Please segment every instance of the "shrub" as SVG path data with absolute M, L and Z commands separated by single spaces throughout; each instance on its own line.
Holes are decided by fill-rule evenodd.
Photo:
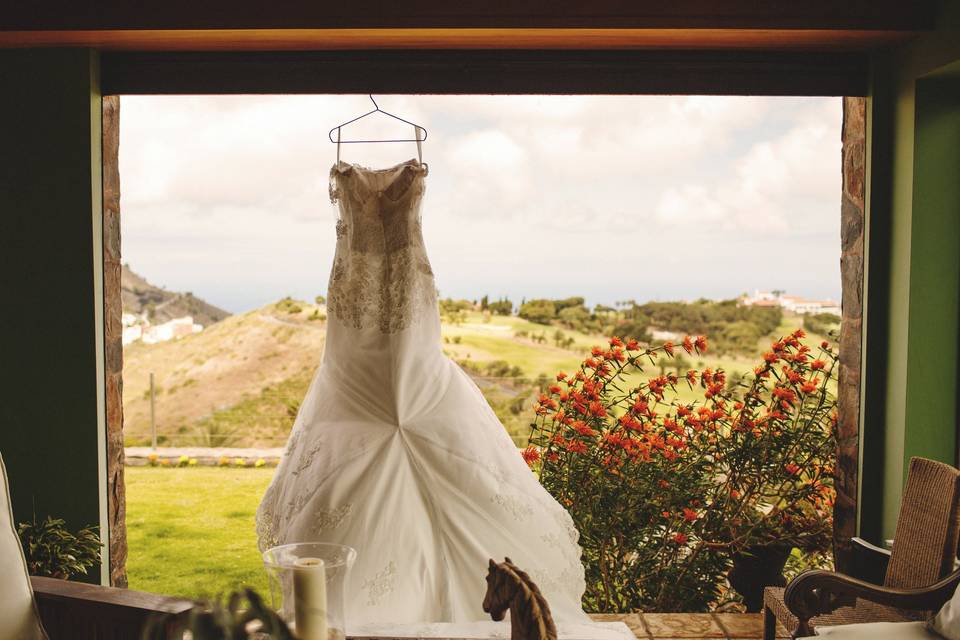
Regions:
M 509 316 L 513 314 L 513 303 L 507 298 L 502 298 L 502 299 L 489 303 L 487 308 L 493 315 Z
M 556 306 L 552 300 L 544 299 L 535 299 L 523 303 L 520 308 L 518 313 L 519 317 L 523 318 L 531 322 L 541 324 L 549 324 L 556 316 Z
M 803 319 L 803 325 L 806 330 L 816 334 L 827 335 L 838 329 L 841 321 L 840 317 L 834 314 L 828 313 L 820 313 L 818 314 L 806 314 Z
M 302 312 L 303 308 L 299 302 L 288 296 L 275 303 L 276 308 L 278 311 L 285 312 L 292 315 Z
M 574 375 L 560 373 L 539 397 L 529 446 L 523 453 L 547 490 L 568 509 L 581 534 L 587 580 L 584 604 L 590 611 L 695 611 L 708 609 L 721 594 L 731 555 L 764 545 L 791 544 L 811 553 L 828 548 L 831 529 L 833 435 L 835 398 L 831 390 L 836 357 L 826 342 L 816 355 L 800 341 L 800 331 L 774 343 L 759 366 L 732 390 L 723 371 L 688 371 L 683 375 L 665 374 L 643 378 L 643 367 L 674 358 L 681 351 L 670 343 L 654 348 L 641 348 L 636 340 L 611 339 L 609 348 L 595 347 Z M 685 339 L 681 348 L 691 355 L 706 350 L 706 338 Z M 681 383 L 699 391 L 701 400 L 686 403 L 676 393 Z

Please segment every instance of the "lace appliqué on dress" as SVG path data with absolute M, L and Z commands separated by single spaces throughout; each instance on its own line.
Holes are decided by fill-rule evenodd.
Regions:
M 419 206 L 424 189 L 422 178 L 426 171 L 406 163 L 391 174 L 348 167 L 344 172 L 334 167 L 331 172 L 331 197 L 339 204 L 340 216 L 337 222 L 337 252 L 328 288 L 328 309 L 340 322 L 354 329 L 377 328 L 384 334 L 396 333 L 407 328 L 419 317 L 434 310 L 437 304 L 433 273 L 423 244 Z M 393 177 L 389 183 L 383 183 L 387 177 Z
M 523 520 L 533 514 L 533 509 L 521 498 L 514 495 L 496 494 L 491 499 L 491 501 L 501 506 L 513 515 L 516 520 Z
M 312 533 L 319 535 L 319 534 L 336 529 L 340 526 L 345 519 L 351 515 L 353 506 L 351 503 L 348 503 L 333 509 L 324 509 L 317 512 L 315 522 L 311 529 Z
M 372 578 L 364 580 L 361 587 L 368 591 L 368 606 L 376 606 L 385 595 L 394 591 L 397 574 L 397 570 L 394 562 L 390 561 L 387 566 Z

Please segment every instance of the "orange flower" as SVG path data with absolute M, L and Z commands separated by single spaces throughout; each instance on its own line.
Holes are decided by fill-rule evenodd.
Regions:
M 691 386 L 696 384 L 697 372 L 694 370 L 689 370 L 686 375 L 687 381 Z
M 815 370 L 823 370 L 826 366 L 826 362 L 820 359 L 815 359 L 811 364 L 811 368 Z
M 730 497 L 733 499 L 739 499 L 741 495 L 739 491 L 735 489 L 731 489 L 730 492 Z
M 801 388 L 801 392 L 809 394 L 810 393 L 814 393 L 818 388 L 819 382 L 819 378 L 813 378 L 803 384 Z
M 672 516 L 671 515 L 669 511 L 664 511 L 660 514 L 665 518 L 669 518 L 668 519 Z
M 830 348 L 830 346 L 828 342 L 826 341 L 822 341 L 820 347 L 825 350 L 829 350 Z
M 702 353 L 706 352 L 708 348 L 706 336 L 698 336 L 694 341 L 694 346 L 698 353 Z
M 624 345 L 622 339 L 616 336 L 611 337 L 609 342 L 611 347 L 623 347 Z
M 541 456 L 540 451 L 536 448 L 532 446 L 528 446 L 527 448 L 523 450 L 522 455 L 523 459 L 529 466 L 540 460 Z
M 591 401 L 588 406 L 588 409 L 591 414 L 597 417 L 602 417 L 606 415 L 606 410 L 603 406 L 601 402 L 597 401 Z
M 663 349 L 669 356 L 674 357 L 674 344 L 670 341 L 668 341 L 663 344 Z
M 576 440 L 572 440 L 567 442 L 566 449 L 573 453 L 586 453 L 588 449 L 587 445 L 581 441 Z
M 801 328 L 797 328 L 793 333 L 792 336 L 795 338 L 800 339 L 805 337 L 806 335 L 805 331 Z
M 688 354 L 692 354 L 694 347 L 693 339 L 689 336 L 685 336 L 683 340 L 682 345 L 684 349 Z
M 698 515 L 696 511 L 692 509 L 688 508 L 683 508 L 683 516 L 686 522 L 693 522 L 698 519 Z
M 801 469 L 797 465 L 792 463 L 787 463 L 784 467 L 787 472 L 791 475 L 797 475 Z
M 589 437 L 593 437 L 597 435 L 597 432 L 581 420 L 577 420 L 572 423 L 571 426 L 578 433 L 583 436 Z
M 686 545 L 688 541 L 688 537 L 684 534 L 679 532 L 672 537 L 673 542 L 679 545 Z
M 775 352 L 770 351 L 763 354 L 763 357 L 766 362 L 771 364 L 776 363 L 779 357 Z
M 627 341 L 626 345 L 626 349 L 632 351 L 637 350 L 639 346 L 639 342 L 635 339 L 631 339 Z
M 661 488 L 666 489 L 670 487 L 670 483 L 664 479 L 660 479 L 658 483 Z M 664 512 L 668 514 L 667 515 L 668 517 L 670 513 Z
M 567 374 L 563 372 L 559 372 L 556 377 L 557 382 L 558 381 L 562 381 L 566 379 L 567 378 Z

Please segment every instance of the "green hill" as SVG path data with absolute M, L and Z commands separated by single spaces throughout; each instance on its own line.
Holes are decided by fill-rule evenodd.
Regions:
M 149 373 L 154 371 L 156 383 L 155 403 L 158 439 L 161 444 L 185 446 L 282 446 L 322 354 L 325 331 L 323 308 L 287 299 L 256 310 L 228 318 L 200 332 L 182 339 L 151 345 L 137 343 L 125 349 L 124 380 L 125 435 L 128 444 L 144 444 L 150 442 L 149 403 Z M 531 322 L 518 317 L 485 314 L 470 310 L 445 318 L 442 327 L 442 349 L 471 375 L 517 444 L 525 444 L 532 415 L 532 404 L 540 388 L 559 371 L 573 372 L 592 345 L 606 343 L 606 336 Z M 771 340 L 802 325 L 801 317 L 784 316 L 778 328 L 756 341 L 756 356 L 715 356 L 711 353 L 677 362 L 662 361 L 647 371 L 652 375 L 679 368 L 722 367 L 732 375 L 750 370 Z M 821 336 L 810 336 L 812 345 L 822 340 Z M 693 400 L 693 391 L 683 394 Z

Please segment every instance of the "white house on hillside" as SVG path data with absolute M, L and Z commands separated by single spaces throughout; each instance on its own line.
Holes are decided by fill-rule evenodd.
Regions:
M 751 306 L 778 306 L 788 311 L 799 314 L 812 314 L 827 313 L 841 316 L 841 309 L 840 304 L 830 299 L 820 300 L 809 299 L 798 296 L 787 295 L 779 291 L 764 291 L 756 290 L 752 296 L 746 296 L 742 298 L 742 303 Z

